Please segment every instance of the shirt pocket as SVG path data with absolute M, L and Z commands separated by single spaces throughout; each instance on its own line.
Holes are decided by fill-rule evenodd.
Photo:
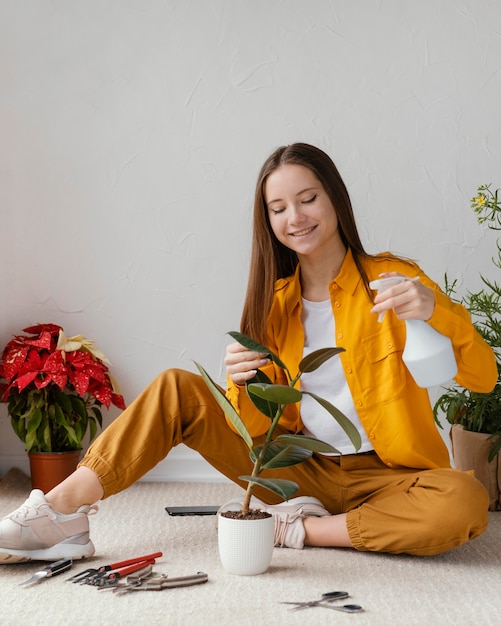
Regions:
M 369 395 L 375 404 L 392 402 L 403 395 L 407 382 L 406 368 L 402 360 L 402 354 L 404 349 L 406 336 L 405 323 L 401 322 L 387 327 L 363 339 L 362 344 L 368 371 L 368 376 L 366 380 L 367 387 L 370 391 Z

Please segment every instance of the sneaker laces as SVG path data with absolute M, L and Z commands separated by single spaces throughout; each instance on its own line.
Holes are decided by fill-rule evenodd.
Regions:
M 98 508 L 97 504 L 89 505 L 84 505 L 78 508 L 74 513 L 66 514 L 59 513 L 54 510 L 49 503 L 45 502 L 34 505 L 26 502 L 15 511 L 3 518 L 5 520 L 9 519 L 13 521 L 22 521 L 45 515 L 52 521 L 56 520 L 60 515 L 71 515 L 82 514 L 93 515 L 98 512 Z M 36 515 L 32 515 L 34 511 Z
M 302 519 L 304 517 L 299 514 L 295 513 L 291 515 L 288 512 L 283 518 L 279 515 L 274 515 L 275 521 L 274 539 L 275 541 L 274 545 L 282 547 L 285 545 L 287 533 L 290 527 L 298 518 Z
M 89 516 L 94 515 L 98 512 L 99 508 L 97 504 L 94 504 L 90 505 L 84 505 L 77 510 L 76 513 L 85 513 Z M 82 510 L 85 509 L 87 510 Z
M 280 516 L 275 515 L 274 545 L 282 547 L 285 543 L 285 539 L 289 523 L 289 515 L 286 515 L 285 519 L 281 519 Z
M 30 519 L 40 516 L 41 514 L 45 514 L 52 520 L 56 519 L 56 514 L 53 510 L 48 503 L 42 503 L 35 505 L 29 503 L 25 503 L 15 511 L 3 519 L 10 519 L 14 521 Z M 47 510 L 41 511 L 44 507 Z M 35 512 L 35 515 L 32 513 Z

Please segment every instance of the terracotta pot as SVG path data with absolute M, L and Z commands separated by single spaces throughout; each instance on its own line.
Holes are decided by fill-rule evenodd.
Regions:
M 274 541 L 274 519 L 271 515 L 269 518 L 249 520 L 233 519 L 218 515 L 218 540 L 220 559 L 225 570 L 229 573 L 239 575 L 256 575 L 264 573 L 269 567 L 273 553 Z
M 452 452 L 456 468 L 464 471 L 473 470 L 476 478 L 484 485 L 489 495 L 489 510 L 494 511 L 501 510 L 501 453 L 497 454 L 491 462 L 487 460 L 492 441 L 487 434 L 468 431 L 456 423 L 451 429 Z
M 46 493 L 70 475 L 76 468 L 81 456 L 82 450 L 59 452 L 50 453 L 46 452 L 33 453 L 29 453 L 32 487 L 34 489 L 39 489 Z

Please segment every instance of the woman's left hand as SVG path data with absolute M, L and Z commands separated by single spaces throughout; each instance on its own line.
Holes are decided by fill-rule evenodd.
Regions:
M 398 318 L 402 320 L 412 319 L 429 320 L 434 312 L 435 302 L 435 297 L 432 289 L 424 285 L 415 279 L 407 279 L 377 294 L 374 299 L 375 306 L 371 310 L 372 313 L 378 314 L 383 313 L 389 309 L 393 309 Z M 403 276 L 395 272 L 391 272 L 380 276 L 383 278 L 398 276 Z

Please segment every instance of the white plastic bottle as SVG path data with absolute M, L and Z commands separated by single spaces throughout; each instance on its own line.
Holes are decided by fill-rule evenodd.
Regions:
M 406 327 L 406 342 L 402 358 L 418 386 L 425 388 L 443 384 L 452 379 L 457 373 L 457 365 L 454 354 L 451 340 L 437 331 L 423 320 L 411 319 L 405 321 Z M 369 283 L 370 288 L 381 292 L 405 280 L 413 280 L 404 277 L 396 276 L 375 280 Z M 383 320 L 384 314 L 379 316 L 379 321 Z

